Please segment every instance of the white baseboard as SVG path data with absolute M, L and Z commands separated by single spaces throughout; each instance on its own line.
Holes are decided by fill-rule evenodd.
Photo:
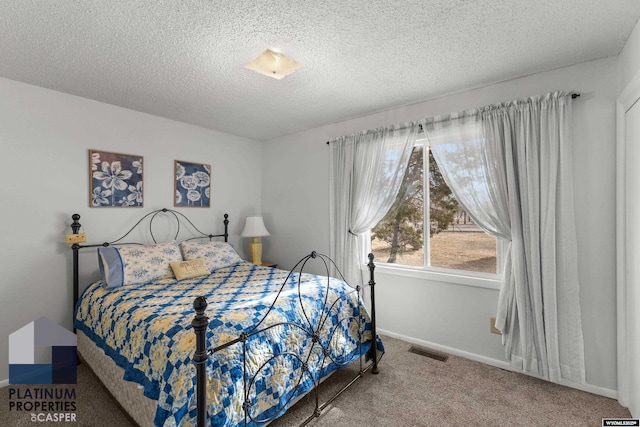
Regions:
M 454 348 L 415 338 L 403 335 L 383 329 L 377 328 L 378 333 L 407 342 L 457 356 L 476 361 L 492 366 L 538 378 L 538 376 L 516 369 L 512 365 L 506 361 L 492 358 L 468 352 Z M 558 384 L 572 388 L 613 399 L 617 399 L 618 391 L 590 384 L 581 384 L 566 380 L 562 380 Z
M 1 388 L 5 387 L 9 385 L 9 380 L 7 379 L 0 381 L 0 388 Z

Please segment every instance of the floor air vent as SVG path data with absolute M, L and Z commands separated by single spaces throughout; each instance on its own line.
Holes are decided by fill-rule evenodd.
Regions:
M 434 351 L 434 350 L 413 346 L 409 347 L 409 352 L 434 359 L 445 363 L 448 359 L 448 355 Z

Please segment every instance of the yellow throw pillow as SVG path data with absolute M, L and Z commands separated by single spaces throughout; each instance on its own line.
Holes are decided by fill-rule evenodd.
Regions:
M 170 266 L 174 273 L 176 279 L 180 280 L 190 278 L 198 277 L 211 274 L 210 272 L 206 267 L 205 260 L 201 258 L 185 261 L 181 261 L 169 262 Z

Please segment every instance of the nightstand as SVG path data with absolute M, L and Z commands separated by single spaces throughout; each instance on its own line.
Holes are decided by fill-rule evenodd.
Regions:
M 273 263 L 265 262 L 263 262 L 259 265 L 272 268 L 276 268 L 277 266 L 277 264 Z

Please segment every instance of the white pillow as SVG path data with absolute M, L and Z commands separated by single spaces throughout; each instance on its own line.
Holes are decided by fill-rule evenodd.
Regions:
M 182 261 L 182 256 L 176 241 L 148 246 L 140 245 L 129 245 L 118 247 L 98 248 L 100 268 L 103 276 L 103 284 L 108 288 L 148 282 L 160 279 L 174 277 L 169 263 L 175 261 Z
M 230 243 L 225 242 L 205 241 L 204 240 L 198 241 L 195 240 L 191 241 L 184 241 L 180 243 L 180 250 L 185 261 L 201 258 L 205 260 L 205 265 L 210 271 L 235 264 L 243 261 Z

